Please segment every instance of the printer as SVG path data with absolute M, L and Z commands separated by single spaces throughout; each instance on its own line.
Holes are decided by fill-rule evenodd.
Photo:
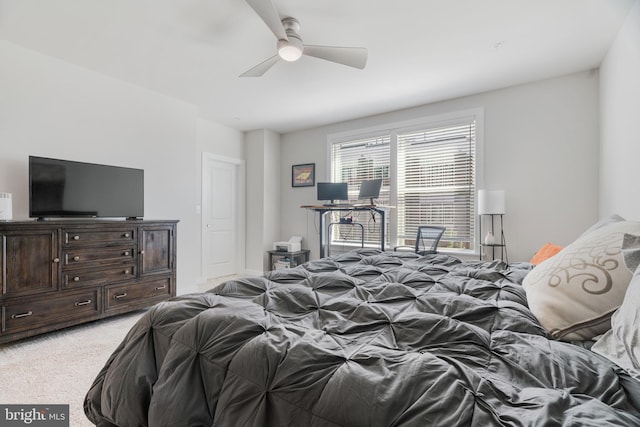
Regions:
M 273 242 L 273 250 L 281 252 L 296 252 L 301 250 L 301 246 L 302 236 L 293 236 L 287 241 Z

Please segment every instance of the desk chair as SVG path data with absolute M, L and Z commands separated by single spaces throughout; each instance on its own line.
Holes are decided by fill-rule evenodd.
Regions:
M 439 241 L 447 228 L 443 226 L 419 226 L 418 228 L 414 250 L 418 255 L 436 254 Z M 410 248 L 410 246 L 398 246 L 394 247 L 394 251 L 400 248 Z

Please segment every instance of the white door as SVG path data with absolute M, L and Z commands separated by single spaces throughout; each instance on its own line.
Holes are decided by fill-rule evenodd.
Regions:
M 239 196 L 244 193 L 240 191 L 241 174 L 241 162 L 233 159 L 227 159 L 205 153 L 203 155 L 202 216 L 203 231 L 202 235 L 203 249 L 203 271 L 206 279 L 226 276 L 239 273 L 240 257 L 239 252 L 244 246 L 241 241 L 242 235 L 240 228 L 241 205 Z

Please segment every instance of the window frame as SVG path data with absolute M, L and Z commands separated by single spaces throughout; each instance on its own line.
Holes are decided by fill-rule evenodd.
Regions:
M 326 177 L 332 177 L 332 144 L 361 139 L 378 137 L 387 135 L 391 138 L 390 149 L 390 195 L 389 206 L 397 206 L 398 198 L 397 166 L 398 154 L 398 134 L 417 131 L 440 126 L 454 125 L 471 119 L 475 120 L 475 168 L 476 172 L 475 179 L 473 218 L 474 233 L 471 239 L 471 249 L 459 249 L 450 252 L 461 255 L 477 255 L 479 251 L 479 239 L 477 235 L 478 226 L 477 203 L 477 190 L 484 188 L 484 109 L 480 107 L 467 109 L 438 114 L 427 115 L 408 120 L 383 123 L 377 125 L 328 134 L 326 146 Z M 388 220 L 387 234 L 390 247 L 398 245 L 398 219 L 397 210 L 392 208 L 387 216 Z M 447 252 L 446 248 L 443 252 Z

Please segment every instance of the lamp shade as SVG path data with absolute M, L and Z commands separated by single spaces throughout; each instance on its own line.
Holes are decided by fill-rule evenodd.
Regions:
M 505 192 L 502 190 L 478 190 L 478 215 L 493 214 L 505 214 Z

